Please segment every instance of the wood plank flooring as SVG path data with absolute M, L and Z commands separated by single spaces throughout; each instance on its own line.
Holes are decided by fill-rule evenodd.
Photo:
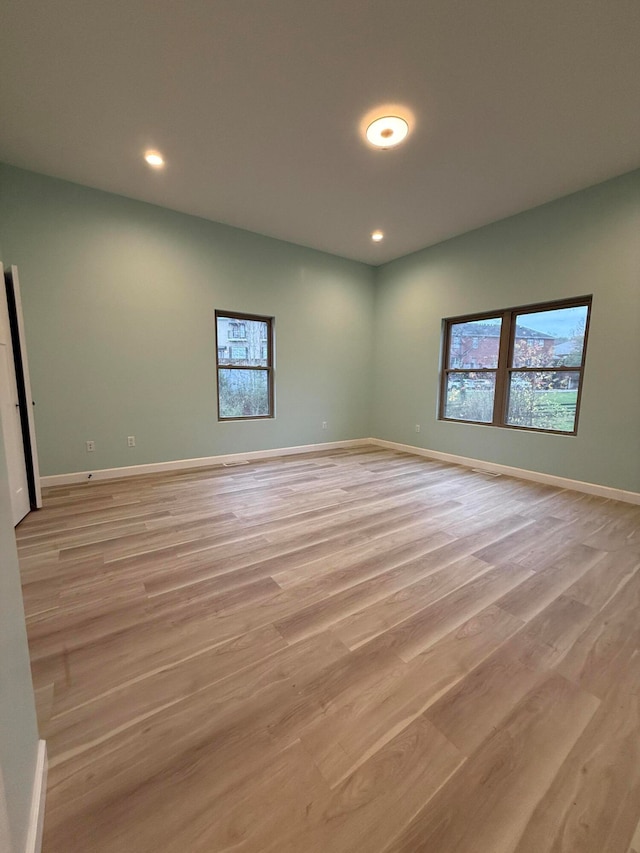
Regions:
M 364 447 L 211 469 L 49 488 L 42 511 L 30 514 L 17 530 L 33 674 L 42 736 L 47 739 L 50 763 L 44 853 L 547 853 L 640 853 L 640 507 L 507 478 L 496 479 L 458 467 L 371 447 Z

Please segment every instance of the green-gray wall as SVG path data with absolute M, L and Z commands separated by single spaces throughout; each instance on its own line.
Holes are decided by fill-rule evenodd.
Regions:
M 366 265 L 4 165 L 0 169 L 0 231 L 5 261 L 19 266 L 35 410 L 41 473 L 45 475 L 365 437 L 370 431 L 372 374 L 373 270 Z M 217 422 L 213 312 L 215 308 L 275 316 L 276 343 L 276 419 L 228 423 Z M 87 439 L 95 440 L 97 450 L 89 455 L 84 448 Z M 136 435 L 137 447 L 127 448 L 127 435 Z
M 45 475 L 374 436 L 431 449 L 635 491 L 640 491 L 640 172 L 635 172 L 419 252 L 378 269 L 153 206 L 10 167 L 0 165 L 0 232 L 5 260 L 19 265 L 34 394 L 41 469 Z M 578 437 L 539 434 L 437 421 L 436 412 L 441 318 L 593 293 L 594 299 Z M 218 423 L 216 418 L 213 317 L 215 307 L 276 316 L 277 416 L 273 421 Z M 85 440 L 96 440 L 96 453 L 86 454 Z M 126 437 L 137 436 L 137 448 L 127 448 Z
M 373 436 L 435 450 L 633 491 L 640 491 L 640 170 L 440 244 L 381 267 L 377 272 L 376 335 Z M 578 436 L 562 436 L 439 421 L 436 414 L 442 318 L 576 296 L 594 294 Z M 416 435 L 415 424 L 421 424 L 421 433 Z
M 38 736 L 18 564 L 13 526 L 5 451 L 2 432 L 0 428 L 0 780 L 4 782 L 6 808 L 13 845 L 16 851 L 25 849 L 32 795 L 38 742 Z M 4 794 L 0 784 L 0 797 Z M 0 802 L 0 811 L 5 805 Z

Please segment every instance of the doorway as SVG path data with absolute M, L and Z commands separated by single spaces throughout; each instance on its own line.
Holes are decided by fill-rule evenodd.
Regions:
M 30 386 L 17 270 L 14 266 L 5 276 L 0 264 L 0 425 L 6 453 L 13 521 L 15 527 L 31 509 L 42 505 Z

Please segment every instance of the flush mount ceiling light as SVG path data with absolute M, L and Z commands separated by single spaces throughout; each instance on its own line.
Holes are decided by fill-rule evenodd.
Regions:
M 408 123 L 404 118 L 394 115 L 390 115 L 377 118 L 369 124 L 366 130 L 366 135 L 368 142 L 378 148 L 385 149 L 394 147 L 403 141 L 406 137 L 409 131 L 409 127 Z
M 383 232 L 379 230 L 375 230 L 377 231 L 372 232 L 371 237 L 372 241 L 377 242 L 379 242 L 383 240 L 384 236 Z
M 164 160 L 162 156 L 158 151 L 153 150 L 149 150 L 144 153 L 144 158 L 147 163 L 154 168 L 161 168 L 164 164 Z

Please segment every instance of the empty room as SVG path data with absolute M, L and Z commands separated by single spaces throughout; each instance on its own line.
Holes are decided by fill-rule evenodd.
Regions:
M 640 853 L 640 4 L 635 0 L 321 0 L 117 0 L 106 2 L 4 0 L 0 28 L 0 853 Z

